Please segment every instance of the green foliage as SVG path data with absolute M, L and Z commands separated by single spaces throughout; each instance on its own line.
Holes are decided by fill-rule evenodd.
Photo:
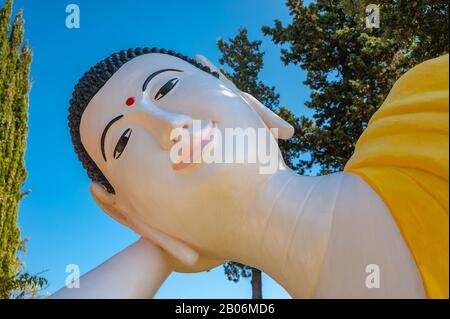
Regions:
M 28 113 L 28 95 L 30 87 L 29 78 L 31 54 L 27 43 L 22 44 L 24 31 L 23 26 L 24 22 L 21 11 L 16 15 L 10 29 L 10 21 L 12 13 L 12 0 L 6 0 L 4 6 L 0 12 L 0 298 L 23 297 L 29 292 L 45 284 L 45 279 L 20 273 L 23 266 L 16 254 L 24 244 L 20 239 L 20 231 L 17 225 L 18 209 L 19 202 L 22 197 L 21 188 L 26 178 L 26 173 L 24 159 L 26 144 Z
M 251 267 L 235 262 L 229 261 L 224 264 L 224 272 L 228 279 L 229 280 L 235 282 L 235 283 L 239 281 L 241 277 L 244 278 L 250 278 L 251 276 Z
M 365 128 L 371 116 L 381 105 L 393 84 L 406 70 L 427 59 L 441 55 L 449 51 L 449 35 L 448 2 L 440 0 L 436 1 L 376 1 L 380 6 L 381 28 L 366 29 L 365 18 L 365 7 L 371 1 L 351 0 L 342 1 L 318 0 L 306 6 L 302 0 L 288 0 L 287 4 L 293 21 L 284 27 L 280 21 L 276 20 L 273 27 L 263 27 L 263 32 L 271 37 L 275 43 L 287 45 L 281 50 L 282 60 L 286 64 L 292 63 L 298 65 L 308 73 L 305 83 L 312 91 L 310 99 L 305 105 L 315 111 L 312 119 L 301 118 L 304 125 L 299 147 L 302 152 L 310 155 L 309 159 L 302 158 L 299 165 L 306 170 L 316 164 L 322 169 L 321 173 L 327 173 L 341 170 L 352 154 L 357 140 Z

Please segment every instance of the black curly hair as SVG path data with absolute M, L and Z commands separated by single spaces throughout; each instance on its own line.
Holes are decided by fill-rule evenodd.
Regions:
M 72 141 L 76 153 L 91 180 L 99 183 L 103 185 L 109 193 L 115 193 L 114 189 L 101 171 L 89 155 L 82 144 L 80 134 L 80 122 L 83 113 L 90 101 L 120 67 L 132 59 L 144 54 L 155 53 L 165 54 L 177 57 L 214 76 L 219 78 L 219 74 L 213 71 L 207 66 L 202 65 L 193 59 L 170 50 L 145 47 L 147 48 L 139 48 L 124 50 L 112 54 L 92 67 L 81 78 L 75 86 L 70 103 L 68 121 Z

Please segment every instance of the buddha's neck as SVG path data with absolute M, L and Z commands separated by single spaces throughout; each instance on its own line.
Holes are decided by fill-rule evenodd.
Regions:
M 342 173 L 319 177 L 307 177 L 298 175 L 289 169 L 283 169 L 278 171 L 269 178 L 258 191 L 246 209 L 245 213 L 244 225 L 239 226 L 241 231 L 239 235 L 228 239 L 228 256 L 235 261 L 256 267 L 268 274 L 286 288 L 293 297 L 306 297 L 311 295 L 316 287 L 323 258 L 327 248 L 331 226 L 334 206 L 340 187 Z
M 221 258 L 235 261 L 258 268 L 269 275 L 279 283 L 295 298 L 349 298 L 423 298 L 424 294 L 421 278 L 412 256 L 393 218 L 386 205 L 370 186 L 354 174 L 339 173 L 318 177 L 309 177 L 299 176 L 287 168 L 278 171 L 255 189 L 255 195 L 248 194 L 242 201 L 242 210 L 233 215 L 231 222 L 223 226 L 225 237 L 221 242 L 226 244 L 215 248 Z M 367 289 L 367 266 L 374 264 L 383 270 L 383 282 L 379 289 Z M 239 219 L 237 226 L 235 219 Z

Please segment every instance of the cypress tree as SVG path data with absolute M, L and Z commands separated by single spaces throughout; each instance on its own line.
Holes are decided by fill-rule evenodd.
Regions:
M 23 247 L 24 242 L 20 240 L 20 230 L 17 224 L 19 203 L 22 197 L 21 188 L 27 176 L 24 160 L 28 127 L 28 98 L 30 86 L 29 78 L 31 59 L 31 52 L 28 46 L 27 42 L 23 43 L 24 23 L 21 10 L 16 14 L 11 25 L 12 8 L 13 0 L 6 0 L 0 11 L 0 298 L 23 297 L 24 293 L 44 283 L 43 279 L 24 273 L 20 274 L 22 265 L 17 255 L 18 251 Z

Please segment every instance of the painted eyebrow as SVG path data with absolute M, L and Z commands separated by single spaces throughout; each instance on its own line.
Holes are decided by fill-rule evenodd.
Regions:
M 123 117 L 123 115 L 119 115 L 111 120 L 105 127 L 102 133 L 100 144 L 101 144 L 101 150 L 105 163 L 107 160 L 107 158 L 106 158 L 104 145 L 106 136 L 107 133 L 109 128 L 117 121 Z
M 143 84 L 142 91 L 145 91 L 149 83 L 153 78 L 159 74 L 163 73 L 164 72 L 170 71 L 183 72 L 182 70 L 176 69 L 164 69 L 157 71 L 148 76 L 144 83 Z

